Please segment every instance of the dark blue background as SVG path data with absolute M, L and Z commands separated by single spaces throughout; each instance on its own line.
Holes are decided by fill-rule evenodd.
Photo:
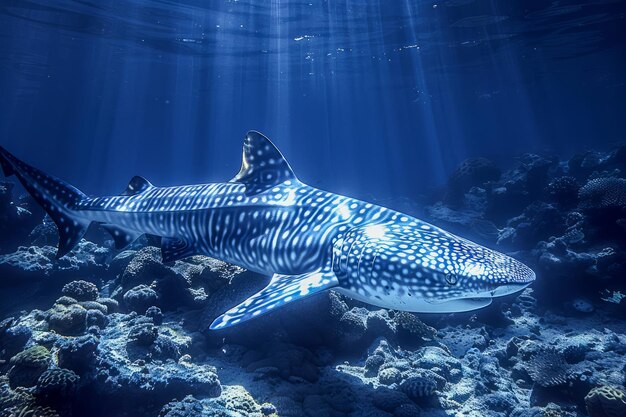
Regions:
M 522 152 L 545 152 L 569 155 L 579 149 L 602 148 L 623 140 L 626 124 L 625 2 L 621 1 L 565 2 L 496 0 L 398 1 L 175 1 L 115 0 L 106 2 L 57 0 L 9 1 L 0 1 L 0 143 L 23 159 L 78 186 L 88 194 L 119 193 L 133 174 L 141 174 L 158 185 L 226 181 L 239 169 L 242 137 L 249 128 L 264 132 L 278 145 L 303 181 L 319 187 L 356 196 L 411 197 L 432 186 L 442 184 L 461 159 L 471 156 L 487 156 L 504 166 Z

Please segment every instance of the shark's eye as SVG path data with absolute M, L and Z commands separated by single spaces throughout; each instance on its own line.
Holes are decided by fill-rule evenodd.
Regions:
M 457 275 L 451 272 L 448 272 L 445 277 L 446 281 L 449 285 L 455 285 L 457 282 Z

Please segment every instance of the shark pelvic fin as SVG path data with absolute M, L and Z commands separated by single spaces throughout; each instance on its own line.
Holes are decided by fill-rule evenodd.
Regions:
M 255 131 L 249 131 L 244 138 L 242 164 L 239 173 L 230 181 L 245 184 L 247 187 L 246 193 L 249 195 L 257 194 L 284 182 L 290 180 L 294 183 L 298 181 L 289 164 L 281 153 L 269 139 L 260 133 Z
M 173 262 L 197 254 L 196 248 L 183 239 L 171 238 L 162 237 L 161 242 L 162 263 Z
M 123 196 L 130 196 L 138 194 L 154 186 L 149 181 L 144 178 L 140 176 L 134 176 L 130 181 L 127 187 L 120 195 Z
M 283 275 L 275 274 L 267 287 L 250 297 L 242 303 L 234 307 L 214 320 L 209 329 L 220 329 L 232 326 L 277 309 L 293 301 L 299 300 L 316 293 L 329 289 L 338 285 L 338 279 L 332 271 L 317 271 L 300 275 Z
M 130 230 L 127 230 L 115 225 L 107 224 L 100 225 L 108 232 L 111 234 L 115 243 L 115 249 L 120 250 L 126 247 L 137 239 L 142 233 Z

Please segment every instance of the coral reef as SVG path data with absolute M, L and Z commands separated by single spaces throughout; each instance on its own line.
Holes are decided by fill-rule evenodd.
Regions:
M 625 415 L 626 293 L 623 278 L 626 274 L 625 147 L 610 151 L 579 154 L 566 161 L 531 154 L 523 155 L 511 170 L 499 170 L 495 163 L 481 158 L 467 160 L 452 174 L 446 192 L 433 195 L 424 211 L 431 222 L 515 256 L 529 264 L 538 274 L 537 282 L 520 294 L 497 300 L 487 309 L 467 313 L 424 315 L 369 307 L 335 292 L 325 292 L 230 329 L 209 332 L 208 326 L 216 316 L 264 286 L 268 278 L 202 255 L 163 265 L 154 240 L 144 239 L 121 252 L 112 251 L 110 242 L 83 240 L 68 256 L 55 260 L 55 228 L 27 202 L 15 200 L 13 186 L 0 182 L 0 234 L 6 230 L 14 239 L 0 238 L 0 275 L 14 277 L 17 285 L 0 284 L 0 416 L 99 416 L 142 417 L 222 416 L 237 417 L 363 417 L 446 416 L 493 417 L 613 417 Z

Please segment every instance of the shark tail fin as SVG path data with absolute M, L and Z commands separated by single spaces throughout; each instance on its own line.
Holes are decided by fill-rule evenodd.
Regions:
M 78 203 L 88 198 L 84 193 L 69 184 L 55 177 L 49 175 L 23 162 L 0 146 L 0 165 L 5 176 L 15 175 L 26 190 L 48 214 L 57 226 L 59 234 L 59 244 L 57 254 L 57 259 L 71 251 L 84 235 L 91 221 L 83 218 L 77 214 Z

